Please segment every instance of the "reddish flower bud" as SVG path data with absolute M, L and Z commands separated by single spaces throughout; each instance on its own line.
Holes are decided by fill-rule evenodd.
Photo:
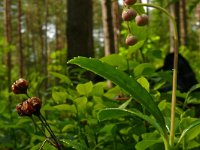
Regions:
M 125 42 L 127 46 L 130 46 L 136 44 L 138 40 L 137 40 L 136 36 L 130 35 L 128 35 Z
M 37 97 L 33 97 L 27 100 L 32 107 L 33 109 L 33 114 L 37 115 L 38 114 L 40 113 L 41 105 L 42 105 L 42 101 Z
M 21 78 L 17 80 L 12 84 L 12 91 L 16 94 L 27 94 L 28 85 L 28 81 L 22 78 Z
M 31 97 L 33 98 L 30 98 L 27 100 L 17 105 L 16 108 L 17 111 L 20 116 L 32 116 L 32 114 L 37 115 L 41 114 L 40 113 L 40 110 L 42 103 L 40 99 L 36 97 Z
M 123 11 L 122 14 L 122 19 L 125 21 L 130 21 L 134 19 L 136 17 L 137 13 L 135 10 L 131 9 L 127 9 Z
M 143 26 L 148 24 L 149 20 L 147 15 L 145 14 L 140 15 L 136 16 L 135 21 L 138 26 Z
M 137 0 L 123 0 L 126 5 L 131 5 L 135 4 Z

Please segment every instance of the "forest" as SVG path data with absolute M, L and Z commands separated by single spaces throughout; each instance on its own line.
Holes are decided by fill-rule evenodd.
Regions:
M 200 150 L 200 145 L 200 22 L 200 0 L 194 0 L 60 0 L 1 0 L 0 5 L 0 54 L 0 150 L 115 150 Z

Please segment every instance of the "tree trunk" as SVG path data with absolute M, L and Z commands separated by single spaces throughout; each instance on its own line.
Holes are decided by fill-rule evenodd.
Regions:
M 67 41 L 68 59 L 70 59 L 77 56 L 83 56 L 90 57 L 94 56 L 93 45 L 93 33 L 92 35 L 93 28 L 92 4 L 92 0 L 68 0 L 67 7 L 68 12 L 67 15 Z
M 186 1 L 184 0 L 180 0 L 179 3 L 179 8 L 180 24 L 180 44 L 186 46 L 187 44 L 187 23 L 186 8 Z
M 21 0 L 18 0 L 18 44 L 19 58 L 19 73 L 20 77 L 23 77 L 24 75 L 24 65 L 23 50 L 22 40 L 21 25 L 21 15 L 22 17 L 21 8 Z
M 110 54 L 115 52 L 114 41 L 113 25 L 112 20 L 112 13 L 111 4 L 111 0 L 101 0 L 102 10 L 102 15 L 103 25 L 104 41 L 104 48 L 105 54 L 106 56 Z
M 49 16 L 48 7 L 48 0 L 45 0 L 45 24 L 44 39 L 44 49 L 42 50 L 42 54 L 43 66 L 42 64 L 43 70 L 43 74 L 46 79 L 44 85 L 45 83 L 45 88 L 47 88 L 48 84 L 48 80 L 47 76 L 48 78 L 48 73 L 47 69 L 48 65 L 48 38 L 47 34 L 48 30 L 48 14 Z
M 120 31 L 120 15 L 121 17 L 119 10 L 119 6 L 118 1 L 113 1 L 112 4 L 112 14 L 113 22 L 114 38 L 114 45 L 115 53 L 118 53 L 119 51 L 119 47 Z
M 12 41 L 11 30 L 11 1 L 9 0 L 4 0 L 4 9 L 5 7 L 4 16 L 4 27 L 5 31 L 4 34 L 5 32 L 6 44 L 9 46 L 10 45 Z M 11 51 L 9 50 L 8 49 L 6 61 L 7 65 L 7 75 L 8 83 L 7 81 L 8 87 L 9 93 L 11 90 L 11 71 L 12 67 L 11 60 Z
M 37 16 L 37 23 L 38 27 L 37 31 L 39 35 L 38 35 L 40 43 L 37 47 L 35 45 L 35 50 L 37 51 L 36 53 L 38 57 L 37 60 L 38 63 L 42 62 L 41 63 L 40 65 L 38 65 L 38 69 L 42 69 L 39 71 L 43 73 L 44 72 L 43 69 L 44 62 L 43 58 L 44 54 L 44 32 L 43 32 L 41 20 L 40 21 L 41 11 L 42 11 L 40 7 L 41 7 L 41 5 L 40 1 L 36 0 L 35 1 L 35 2 L 37 10 L 36 14 Z M 34 32 L 33 35 L 35 35 Z M 34 41 L 33 43 L 35 43 Z

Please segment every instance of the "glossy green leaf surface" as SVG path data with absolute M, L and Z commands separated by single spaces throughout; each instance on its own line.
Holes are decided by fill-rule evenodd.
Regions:
M 115 68 L 114 67 L 102 62 L 97 59 L 92 58 L 80 57 L 76 57 L 68 62 L 68 63 L 73 64 L 75 64 L 79 66 L 95 73 L 105 78 L 106 79 L 110 80 L 114 83 L 119 86 L 126 91 L 136 100 L 142 104 L 156 119 L 158 123 L 161 127 L 164 133 L 168 132 L 167 131 L 165 124 L 165 122 L 162 114 L 151 96 L 146 90 L 146 89 L 139 84 L 136 80 L 127 74 Z

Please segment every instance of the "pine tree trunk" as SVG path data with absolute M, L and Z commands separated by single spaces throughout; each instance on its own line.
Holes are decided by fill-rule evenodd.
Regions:
M 48 34 L 47 36 L 48 28 L 48 14 L 49 16 L 48 7 L 48 0 L 45 0 L 45 25 L 44 40 L 44 49 L 42 50 L 42 54 L 43 58 L 42 56 L 43 63 L 43 67 L 42 65 L 43 69 L 43 74 L 46 79 L 45 82 L 45 88 L 47 88 L 48 84 L 48 80 L 47 76 L 48 78 L 48 73 L 47 69 L 48 65 Z
M 21 0 L 18 0 L 18 44 L 19 58 L 19 76 L 22 77 L 24 76 L 24 65 L 23 50 L 22 40 L 21 25 L 21 15 L 22 17 L 21 8 Z
M 112 18 L 111 0 L 101 0 L 102 10 L 102 17 L 103 25 L 104 41 L 104 46 L 105 56 L 109 55 L 110 54 L 115 52 L 114 39 L 113 27 Z
M 35 50 L 38 58 L 37 59 L 37 63 L 40 63 L 40 65 L 38 65 L 38 70 L 39 68 L 41 73 L 42 72 L 43 74 L 44 70 L 43 72 L 44 59 L 43 61 L 44 53 L 44 33 L 42 28 L 42 24 L 40 19 L 41 13 L 40 15 L 41 11 L 41 5 L 40 1 L 36 0 L 35 1 L 36 6 L 37 10 L 37 14 L 36 12 L 37 18 L 37 24 L 38 28 L 37 31 L 39 35 L 38 35 L 40 43 L 40 44 L 37 45 L 39 46 L 35 45 Z M 35 35 L 34 32 L 33 35 Z M 34 40 L 33 43 L 35 43 Z
M 115 53 L 118 53 L 119 51 L 119 47 L 120 31 L 120 15 L 121 17 L 119 10 L 119 6 L 118 1 L 113 1 L 112 4 L 112 14 L 113 22 L 114 38 L 114 45 Z
M 8 46 L 12 43 L 11 28 L 11 1 L 9 0 L 4 0 L 4 9 L 5 7 L 4 12 L 4 27 L 5 33 L 4 31 L 6 42 L 6 43 Z M 7 67 L 7 75 L 8 83 L 7 81 L 8 87 L 9 93 L 11 90 L 11 72 L 12 68 L 11 59 L 11 51 L 9 50 L 8 49 L 6 61 Z
M 93 32 L 92 34 L 93 28 L 92 4 L 92 0 L 68 0 L 67 7 L 68 12 L 67 15 L 67 41 L 68 59 L 75 58 L 73 57 L 79 56 L 83 56 L 90 57 L 94 56 L 93 45 Z
M 186 1 L 184 0 L 180 0 L 179 3 L 179 8 L 180 24 L 180 44 L 186 46 L 187 44 L 187 23 L 186 8 Z

